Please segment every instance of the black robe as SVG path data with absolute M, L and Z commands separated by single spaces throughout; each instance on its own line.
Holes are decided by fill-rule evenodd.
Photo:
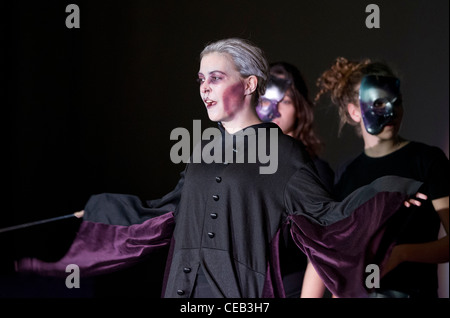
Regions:
M 297 245 L 308 257 L 331 292 L 340 297 L 367 297 L 365 282 L 365 266 L 375 261 L 382 267 L 384 259 L 374 259 L 385 223 L 407 197 L 416 193 L 422 183 L 398 177 L 383 177 L 364 187 L 357 190 L 341 202 L 335 202 L 322 184 L 303 144 L 285 134 L 273 123 L 265 123 L 246 128 L 233 136 L 265 134 L 266 146 L 270 145 L 270 129 L 276 129 L 278 160 L 277 171 L 272 174 L 261 174 L 260 167 L 265 165 L 257 159 L 255 163 L 236 163 L 237 156 L 246 156 L 261 145 L 250 143 L 224 143 L 229 136 L 222 127 L 222 138 L 216 138 L 212 142 L 222 144 L 223 153 L 233 153 L 235 157 L 231 160 L 214 163 L 188 163 L 182 178 L 175 189 L 162 199 L 149 201 L 147 207 L 134 195 L 105 194 L 92 196 L 85 208 L 85 216 L 79 232 L 67 254 L 57 263 L 47 263 L 34 259 L 23 259 L 16 263 L 17 270 L 37 272 L 48 275 L 65 275 L 65 266 L 72 263 L 79 265 L 81 275 L 96 275 L 124 268 L 133 264 L 156 249 L 170 245 L 162 297 L 191 297 L 198 272 L 201 267 L 212 292 L 211 297 L 285 297 L 280 271 L 279 244 L 281 231 L 287 227 Z M 201 149 L 214 145 L 202 140 Z M 272 147 L 267 152 L 276 150 Z

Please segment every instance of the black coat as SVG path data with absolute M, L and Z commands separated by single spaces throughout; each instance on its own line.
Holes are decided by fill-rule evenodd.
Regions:
M 85 274 L 97 274 L 125 267 L 158 247 L 170 245 L 163 293 L 163 297 L 192 297 L 197 275 L 200 268 L 206 277 L 212 297 L 284 297 L 284 292 L 281 280 L 278 249 L 281 230 L 286 227 L 290 230 L 297 245 L 309 258 L 331 292 L 339 296 L 362 297 L 365 291 L 363 274 L 366 264 L 373 259 L 372 250 L 377 248 L 375 236 L 380 234 L 384 223 L 402 203 L 406 196 L 414 194 L 421 184 L 412 180 L 384 178 L 354 192 L 342 202 L 335 202 L 322 184 L 304 146 L 296 140 L 283 134 L 275 124 L 267 123 L 249 127 L 239 133 L 264 135 L 269 146 L 270 127 L 276 131 L 278 162 L 276 174 L 260 174 L 262 162 L 248 163 L 225 162 L 213 163 L 189 163 L 182 178 L 174 191 L 159 200 L 149 201 L 145 208 L 136 197 L 110 194 L 93 196 L 87 204 L 83 224 L 71 250 L 58 264 L 43 263 L 37 260 L 25 260 L 17 265 L 19 269 L 53 274 L 69 261 L 85 264 Z M 233 147 L 235 156 L 252 154 L 251 144 L 223 144 L 224 137 L 212 140 L 225 147 Z M 203 141 L 201 149 L 209 144 Z M 227 134 L 222 128 L 222 137 Z

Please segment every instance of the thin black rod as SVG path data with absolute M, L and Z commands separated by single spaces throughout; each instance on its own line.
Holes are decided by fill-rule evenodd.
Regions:
M 47 223 L 55 221 L 73 217 L 76 217 L 76 214 L 72 213 L 73 214 L 69 214 L 65 215 L 37 221 L 22 224 L 8 227 L 0 229 L 0 233 L 2 233 L 15 230 L 29 227 L 45 223 Z

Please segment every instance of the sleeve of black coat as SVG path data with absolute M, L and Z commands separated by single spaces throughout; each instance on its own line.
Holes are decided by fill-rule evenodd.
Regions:
M 378 249 L 380 240 L 384 232 L 386 222 L 398 209 L 409 196 L 413 196 L 422 184 L 414 180 L 392 176 L 381 177 L 368 185 L 356 190 L 341 202 L 334 201 L 318 182 L 315 174 L 306 167 L 298 170 L 292 177 L 286 189 L 285 198 L 289 214 L 288 218 L 291 225 L 291 234 L 298 247 L 306 254 L 327 287 L 333 294 L 339 297 L 367 297 L 367 290 L 365 285 L 366 275 L 366 266 L 374 261 L 375 254 Z M 379 264 L 381 270 L 383 263 Z
M 173 235 L 174 225 L 173 213 L 167 213 L 147 220 L 140 224 L 135 224 L 130 226 L 114 225 L 85 221 L 81 225 L 76 237 L 65 256 L 55 262 L 47 262 L 34 258 L 23 258 L 15 262 L 16 271 L 22 273 L 34 273 L 44 276 L 67 277 L 68 273 L 66 271 L 68 265 L 77 265 L 81 277 L 86 277 L 109 273 L 130 267 L 140 260 L 150 256 L 153 252 L 169 246 Z
M 148 257 L 155 251 L 169 246 L 172 237 L 175 224 L 173 213 L 178 205 L 184 181 L 184 171 L 175 189 L 160 199 L 143 202 L 135 195 L 105 193 L 91 196 L 86 205 L 82 223 L 69 249 L 61 259 L 55 262 L 47 262 L 34 258 L 24 258 L 15 262 L 16 271 L 22 273 L 33 273 L 46 276 L 66 276 L 65 268 L 71 264 L 78 265 L 81 276 L 91 276 L 108 273 L 130 267 L 143 258 Z
M 181 192 L 183 187 L 185 171 L 180 174 L 180 178 L 175 188 L 169 193 L 159 199 L 143 201 L 138 197 L 134 195 L 109 193 L 97 194 L 90 197 L 84 209 L 85 212 L 83 218 L 84 221 L 88 221 L 114 225 L 126 225 L 139 224 L 151 218 L 162 215 L 166 213 L 175 211 L 181 198 Z

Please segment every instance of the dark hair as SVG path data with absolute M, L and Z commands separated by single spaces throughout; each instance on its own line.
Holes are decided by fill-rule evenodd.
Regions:
M 291 95 L 295 108 L 295 112 L 296 116 L 293 137 L 303 142 L 311 156 L 316 157 L 320 151 L 322 146 L 320 139 L 316 135 L 313 126 L 314 117 L 313 104 L 310 100 L 308 87 L 299 69 L 293 65 L 286 62 L 276 62 L 270 64 L 270 73 L 275 76 L 281 76 L 291 81 L 291 84 L 288 91 Z
M 319 88 L 319 91 L 315 98 L 316 103 L 322 95 L 329 93 L 332 103 L 338 107 L 340 121 L 339 132 L 346 123 L 357 127 L 357 123 L 352 120 L 347 110 L 347 106 L 350 102 L 358 106 L 358 93 L 355 88 L 361 81 L 364 76 L 369 74 L 387 76 L 397 77 L 392 70 L 387 64 L 380 62 L 374 62 L 369 59 L 364 59 L 360 61 L 350 61 L 343 57 L 338 57 L 330 69 L 326 70 L 318 79 L 316 84 Z

